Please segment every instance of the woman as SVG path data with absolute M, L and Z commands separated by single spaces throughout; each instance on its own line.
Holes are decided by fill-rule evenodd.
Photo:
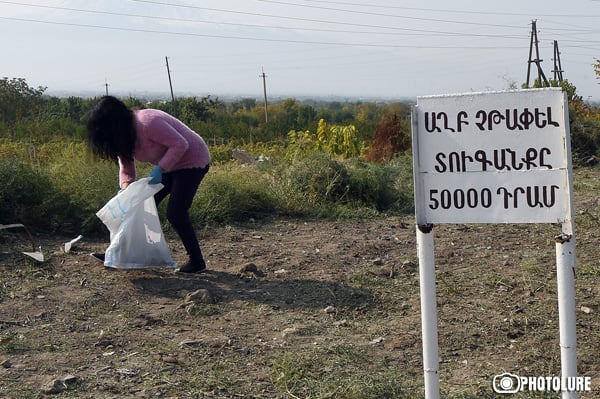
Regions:
M 179 272 L 190 273 L 202 272 L 206 266 L 189 213 L 194 196 L 202 180 L 209 169 L 210 159 L 209 149 L 202 138 L 178 119 L 162 111 L 154 109 L 131 110 L 120 100 L 111 96 L 104 96 L 94 105 L 89 114 L 87 122 L 88 142 L 94 153 L 102 158 L 117 161 L 119 165 L 119 185 L 123 190 L 136 179 L 135 161 L 148 162 L 156 165 L 149 175 L 151 184 L 163 183 L 164 188 L 154 195 L 157 206 L 166 196 L 170 194 L 166 212 L 167 218 L 181 239 L 189 257 L 189 261 L 179 268 Z

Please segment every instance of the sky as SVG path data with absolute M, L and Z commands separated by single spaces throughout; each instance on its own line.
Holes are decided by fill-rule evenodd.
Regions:
M 234 96 L 262 98 L 265 87 L 269 97 L 333 97 L 345 99 L 402 99 L 428 95 L 505 90 L 525 83 L 530 65 L 530 84 L 538 75 L 536 63 L 529 64 L 532 22 L 536 22 L 539 58 L 533 47 L 532 60 L 539 59 L 543 73 L 550 80 L 558 69 L 586 101 L 600 101 L 600 80 L 595 76 L 593 64 L 600 55 L 600 0 L 505 0 L 501 1 L 469 0 L 200 0 L 46 0 L 0 1 L 0 35 L 2 39 L 0 77 L 23 78 L 33 87 L 44 86 L 47 94 L 64 95 L 82 93 L 93 96 L 106 94 L 139 96 L 142 92 L 170 96 L 169 72 L 174 96 Z M 556 40 L 559 58 L 553 53 Z

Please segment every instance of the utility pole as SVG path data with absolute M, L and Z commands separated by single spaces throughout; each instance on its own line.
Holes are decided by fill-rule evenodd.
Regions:
M 264 102 L 265 122 L 266 124 L 268 121 L 268 105 L 267 100 L 266 81 L 266 76 L 264 72 L 264 68 L 263 67 L 262 74 L 258 76 L 263 78 L 263 82 Z
M 527 75 L 526 86 L 529 87 L 530 77 L 531 64 L 534 63 L 536 64 L 538 73 L 538 81 L 542 87 L 549 87 L 550 85 L 541 67 L 541 61 L 544 61 L 539 58 L 539 50 L 536 24 L 536 20 L 532 20 L 532 29 L 530 43 L 529 55 Z M 535 50 L 536 58 L 532 60 L 532 53 L 535 45 Z
M 552 72 L 554 73 L 554 80 L 560 82 L 564 81 L 563 80 L 563 71 L 561 66 L 560 53 L 558 46 L 558 42 L 554 39 L 554 68 Z
M 109 94 L 108 89 L 109 83 L 108 85 L 107 81 L 105 77 L 105 82 L 104 87 L 105 85 L 105 91 L 107 97 Z
M 167 71 L 168 75 L 169 82 L 171 95 L 172 101 L 173 102 L 175 101 L 173 91 L 172 83 L 171 78 L 169 65 L 167 56 L 165 56 L 166 64 Z

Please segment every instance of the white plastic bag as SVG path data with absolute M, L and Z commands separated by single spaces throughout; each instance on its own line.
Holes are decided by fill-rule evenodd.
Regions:
M 96 214 L 108 228 L 110 233 L 110 244 L 105 253 L 105 266 L 120 269 L 155 268 L 160 267 L 175 268 L 176 264 L 172 258 L 161 227 L 155 202 L 153 196 L 164 186 L 160 184 L 148 184 L 149 178 L 143 178 L 129 185 L 127 189 L 121 192 L 114 197 L 101 209 Z

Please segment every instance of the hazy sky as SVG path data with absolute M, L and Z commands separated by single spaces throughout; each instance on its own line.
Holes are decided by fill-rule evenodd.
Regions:
M 31 86 L 47 86 L 49 94 L 65 90 L 104 95 L 107 81 L 110 94 L 134 94 L 147 91 L 170 93 L 165 57 L 169 59 L 174 95 L 214 96 L 239 95 L 260 98 L 263 92 L 262 72 L 264 67 L 268 95 L 276 96 L 321 96 L 402 98 L 423 95 L 506 89 L 513 84 L 519 86 L 526 81 L 532 20 L 536 20 L 541 64 L 546 77 L 553 78 L 554 60 L 553 42 L 557 40 L 563 74 L 586 100 L 600 101 L 600 86 L 592 65 L 600 55 L 600 0 L 507 0 L 499 1 L 477 0 L 243 0 L 30 0 L 26 1 L 0 1 L 0 35 L 2 39 L 0 77 L 25 78 Z M 537 70 L 532 67 L 530 81 L 537 77 Z

